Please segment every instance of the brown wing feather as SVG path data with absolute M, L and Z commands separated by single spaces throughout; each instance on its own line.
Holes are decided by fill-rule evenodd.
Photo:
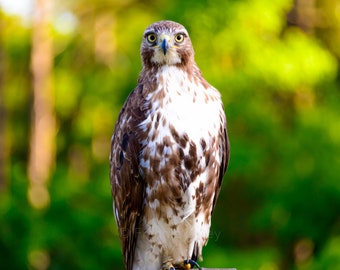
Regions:
M 139 142 L 139 137 L 136 133 L 136 126 L 143 120 L 145 116 L 142 105 L 140 105 L 143 100 L 140 96 L 142 93 L 142 86 L 138 86 L 129 96 L 119 116 L 114 132 L 112 140 L 110 162 L 110 179 L 114 203 L 114 210 L 119 232 L 126 269 L 131 270 L 133 266 L 134 253 L 142 214 L 144 205 L 145 182 L 139 171 L 139 164 L 138 157 L 141 150 L 141 146 Z
M 221 157 L 221 162 L 219 174 L 219 181 L 217 185 L 216 184 L 215 195 L 213 201 L 212 211 L 214 210 L 219 193 L 223 179 L 227 169 L 229 161 L 230 155 L 230 145 L 227 130 L 227 123 L 224 114 L 223 116 L 224 121 L 221 123 L 220 134 L 220 148 L 219 150 L 221 154 L 222 158 Z

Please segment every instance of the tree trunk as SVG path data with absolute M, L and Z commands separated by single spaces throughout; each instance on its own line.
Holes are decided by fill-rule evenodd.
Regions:
M 6 160 L 7 155 L 5 129 L 6 117 L 6 113 L 4 103 L 4 63 L 3 40 L 3 36 L 2 36 L 4 24 L 3 21 L 3 16 L 1 10 L 0 11 L 0 192 L 1 192 L 5 189 L 6 185 Z
M 35 0 L 35 6 L 34 10 L 31 61 L 31 70 L 33 78 L 33 107 L 31 128 L 30 149 L 30 153 L 28 167 L 28 172 L 30 183 L 28 193 L 28 197 L 31 204 L 34 208 L 43 208 L 48 206 L 50 199 L 47 184 L 55 162 L 55 147 L 56 123 L 54 109 L 53 72 L 53 62 L 54 58 L 52 42 L 52 36 L 50 27 L 50 23 L 52 16 L 52 0 Z

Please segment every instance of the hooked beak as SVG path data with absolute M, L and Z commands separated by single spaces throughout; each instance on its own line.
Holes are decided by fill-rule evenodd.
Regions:
M 159 45 L 163 52 L 165 56 L 167 52 L 170 47 L 169 40 L 170 42 L 170 37 L 167 35 L 161 35 L 160 40 L 160 45 Z

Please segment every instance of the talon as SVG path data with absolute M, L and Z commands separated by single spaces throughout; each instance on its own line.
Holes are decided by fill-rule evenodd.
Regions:
M 162 269 L 163 270 L 175 270 L 175 267 L 169 262 L 165 262 L 164 264 L 163 262 Z
M 171 258 L 169 257 L 167 257 L 163 263 L 162 266 L 162 270 L 175 270 L 175 268 L 170 261 L 171 261 Z
M 197 262 L 191 259 L 185 260 L 175 264 L 173 265 L 170 261 L 173 259 L 167 258 L 165 259 L 162 265 L 162 270 L 190 270 L 196 267 L 196 268 L 200 269 L 200 267 Z
M 193 268 L 195 267 L 200 268 L 200 267 L 197 262 L 191 259 L 187 259 L 189 260 L 185 260 L 184 263 L 183 261 L 185 269 L 189 269 L 188 270 Z

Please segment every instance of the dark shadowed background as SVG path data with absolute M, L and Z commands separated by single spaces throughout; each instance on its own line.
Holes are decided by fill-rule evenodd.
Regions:
M 148 1 L 126 0 L 22 1 L 0 0 L 0 269 L 123 269 L 119 240 L 113 216 L 108 163 L 111 136 L 118 113 L 126 97 L 134 87 L 141 67 L 139 49 L 143 31 L 152 22 L 163 19 L 175 20 L 185 25 L 189 32 L 196 52 L 196 60 L 205 78 L 221 92 L 227 115 L 231 145 L 231 161 L 214 215 L 209 244 L 203 251 L 205 267 L 235 267 L 240 270 L 317 269 L 340 269 L 340 0 L 196 0 Z

